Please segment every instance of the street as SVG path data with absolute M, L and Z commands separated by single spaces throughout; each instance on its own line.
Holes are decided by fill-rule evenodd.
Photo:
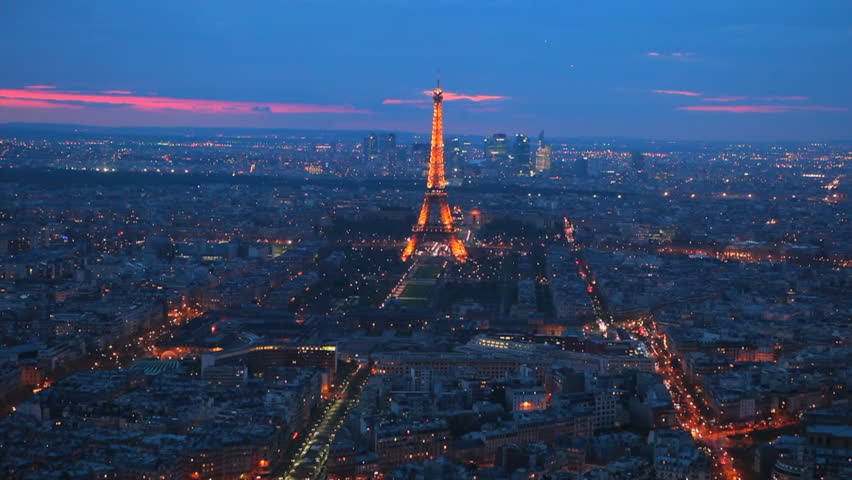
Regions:
M 362 363 L 355 372 L 341 384 L 334 402 L 327 406 L 324 412 L 311 428 L 307 436 L 290 463 L 290 467 L 285 475 L 276 477 L 282 480 L 307 480 L 318 478 L 325 468 L 331 446 L 336 435 L 352 408 L 358 404 L 361 391 L 370 376 L 370 367 Z
M 651 316 L 624 323 L 634 338 L 641 340 L 650 355 L 655 359 L 656 369 L 670 393 L 680 425 L 690 432 L 695 440 L 711 456 L 714 466 L 714 479 L 727 480 L 741 480 L 741 473 L 734 467 L 734 462 L 727 449 L 729 436 L 764 429 L 776 428 L 795 423 L 792 419 L 786 421 L 778 419 L 760 422 L 753 425 L 723 428 L 716 426 L 708 408 L 704 406 L 700 398 L 690 393 L 691 388 L 684 380 L 682 373 L 672 365 L 673 355 L 665 346 L 662 335 L 657 330 Z M 588 293 L 592 301 L 595 315 L 595 322 L 602 333 L 617 325 L 606 306 L 606 302 L 597 287 L 591 267 L 581 256 L 582 248 L 574 243 L 578 258 L 577 263 L 579 275 L 586 281 Z

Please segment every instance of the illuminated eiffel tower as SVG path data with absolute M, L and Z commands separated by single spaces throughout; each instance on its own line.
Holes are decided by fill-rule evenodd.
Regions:
M 444 155 L 442 102 L 443 98 L 443 91 L 439 80 L 432 97 L 434 102 L 431 141 L 431 149 L 426 193 L 417 223 L 412 227 L 412 233 L 402 254 L 402 259 L 406 260 L 412 256 L 418 248 L 432 242 L 447 246 L 450 253 L 458 262 L 464 262 L 467 256 L 467 252 L 464 245 L 457 235 L 457 230 L 453 225 L 451 211 L 447 200 Z

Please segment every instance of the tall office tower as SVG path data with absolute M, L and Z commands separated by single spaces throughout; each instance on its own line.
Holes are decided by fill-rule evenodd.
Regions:
M 379 155 L 379 145 L 378 136 L 372 131 L 368 136 L 364 138 L 363 147 L 363 155 L 365 161 L 371 162 L 377 159 Z
M 538 172 L 542 172 L 551 168 L 552 147 L 548 144 L 545 143 L 544 136 L 544 132 L 542 131 L 539 136 L 538 147 L 536 153 L 535 170 Z
M 501 133 L 496 133 L 486 140 L 486 150 L 489 160 L 494 164 L 504 167 L 508 166 L 509 152 L 507 136 Z
M 515 137 L 512 152 L 512 163 L 515 170 L 520 173 L 528 173 L 532 170 L 531 157 L 531 150 L 529 138 L 523 134 L 518 133 Z
M 387 164 L 395 167 L 397 162 L 397 154 L 398 156 L 396 141 L 396 135 L 393 133 L 383 133 L 379 139 L 379 148 L 380 154 L 384 159 Z
M 463 148 L 463 142 L 457 137 L 450 139 L 448 143 L 446 152 L 447 156 L 447 167 L 449 172 L 454 176 L 461 174 L 463 170 L 467 152 Z
M 457 230 L 454 226 L 445 188 L 447 184 L 445 176 L 443 125 L 443 111 L 442 107 L 443 93 L 439 83 L 433 93 L 434 106 L 433 111 L 432 130 L 427 187 L 423 203 L 417 222 L 412 229 L 412 235 L 409 239 L 402 254 L 402 259 L 406 260 L 414 254 L 418 247 L 427 242 L 432 242 L 445 245 L 453 257 L 460 262 L 465 262 L 467 255 L 466 248 L 457 235 Z M 430 252 L 442 251 L 441 249 L 429 248 Z

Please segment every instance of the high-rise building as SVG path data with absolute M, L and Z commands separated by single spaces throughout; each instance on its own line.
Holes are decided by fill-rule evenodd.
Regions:
M 512 164 L 517 173 L 527 173 L 531 171 L 533 167 L 531 160 L 531 150 L 529 138 L 523 134 L 515 134 L 515 140 L 513 145 L 511 158 Z
M 505 167 L 508 166 L 509 160 L 509 147 L 506 134 L 500 133 L 496 133 L 486 140 L 486 151 L 489 159 L 493 164 Z
M 386 156 L 392 154 L 396 154 L 396 135 L 393 133 L 385 133 L 380 136 L 379 142 L 379 147 L 382 154 Z
M 538 172 L 542 172 L 551 168 L 552 147 L 548 144 L 545 143 L 544 136 L 544 132 L 542 131 L 539 136 L 538 147 L 536 153 L 535 170 Z
M 450 139 L 447 145 L 448 147 L 446 151 L 447 157 L 447 166 L 450 173 L 454 175 L 459 175 L 463 170 L 467 157 L 468 150 L 465 146 L 465 144 L 469 145 L 469 142 L 462 142 L 460 138 L 456 137 Z
M 378 136 L 373 132 L 372 132 L 364 139 L 363 148 L 364 159 L 369 162 L 373 161 L 377 159 L 379 155 L 379 143 Z
M 408 240 L 401 259 L 406 260 L 412 256 L 420 245 L 427 241 L 445 245 L 453 257 L 460 262 L 464 262 L 467 257 L 466 248 L 457 235 L 457 230 L 453 223 L 452 215 L 449 205 L 446 190 L 443 126 L 443 110 L 442 105 L 443 91 L 438 83 L 432 95 L 434 104 L 427 187 L 424 199 L 417 222 L 412 229 L 412 235 Z
M 542 172 L 551 168 L 552 147 L 549 145 L 545 145 L 538 148 L 536 154 L 536 163 L 535 168 L 537 172 Z
M 379 148 L 380 154 L 388 165 L 395 167 L 397 163 L 397 159 L 398 151 L 397 153 L 396 135 L 393 133 L 384 133 L 379 138 Z

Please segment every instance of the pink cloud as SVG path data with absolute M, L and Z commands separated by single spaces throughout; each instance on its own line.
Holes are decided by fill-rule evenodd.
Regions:
M 107 94 L 122 95 L 130 95 L 134 93 L 135 92 L 123 90 L 107 90 L 102 92 L 103 93 Z
M 707 101 L 716 102 L 730 102 L 744 100 L 748 98 L 747 96 L 741 96 L 723 95 L 725 96 L 713 97 L 706 97 L 701 100 Z
M 848 108 L 821 106 L 817 105 L 807 106 L 776 105 L 700 105 L 698 106 L 687 106 L 679 107 L 680 110 L 691 111 L 716 112 L 741 113 L 784 113 L 792 111 L 846 111 Z
M 27 89 L 55 89 L 56 87 L 52 85 L 29 85 L 24 87 Z
M 692 96 L 700 96 L 703 94 L 696 92 L 689 91 L 673 90 L 665 90 L 657 89 L 652 92 L 663 94 L 673 95 Z
M 765 101 L 801 101 L 808 100 L 810 97 L 802 96 L 770 96 L 768 97 L 753 97 Z M 709 97 L 703 98 L 704 101 L 723 102 L 728 102 L 744 100 L 750 98 L 746 96 L 722 95 L 717 97 Z
M 83 108 L 78 105 L 58 103 L 40 100 L 33 100 L 9 98 L 0 98 L 0 107 L 17 108 Z
M 681 52 L 677 51 L 668 54 L 655 51 L 645 52 L 646 56 L 666 58 L 672 58 L 677 59 L 684 60 L 688 57 L 696 55 L 692 52 Z
M 494 95 L 470 95 L 458 94 L 450 92 L 444 92 L 443 97 L 445 101 L 466 100 L 477 102 L 493 100 L 499 100 L 508 98 L 509 97 Z M 431 95 L 433 93 L 430 91 L 424 91 L 425 94 Z
M 471 95 L 459 94 L 445 91 L 442 98 L 446 101 L 466 100 L 476 102 L 495 100 L 500 100 L 509 98 L 505 96 L 493 95 Z M 383 100 L 382 104 L 422 104 L 431 103 L 431 100 L 423 98 L 424 99 L 389 99 Z M 431 96 L 434 91 L 428 90 L 423 92 L 424 94 Z
M 765 97 L 765 100 L 770 100 L 770 101 L 774 100 L 779 101 L 802 101 L 807 100 L 810 98 L 806 96 L 777 96 L 775 97 Z
M 429 101 L 425 99 L 387 99 L 382 102 L 384 104 L 414 104 L 425 103 Z
M 475 107 L 467 108 L 467 111 L 472 112 L 495 112 L 500 111 L 502 110 L 498 107 L 494 106 L 491 106 L 487 107 Z
M 79 104 L 123 106 L 145 111 L 184 111 L 198 113 L 286 113 L 372 113 L 365 110 L 360 110 L 348 105 L 326 105 L 279 103 L 249 102 L 141 96 L 137 95 L 114 95 L 73 93 L 54 91 L 49 92 L 14 89 L 0 89 L 0 97 L 8 99 L 35 100 L 75 105 Z

